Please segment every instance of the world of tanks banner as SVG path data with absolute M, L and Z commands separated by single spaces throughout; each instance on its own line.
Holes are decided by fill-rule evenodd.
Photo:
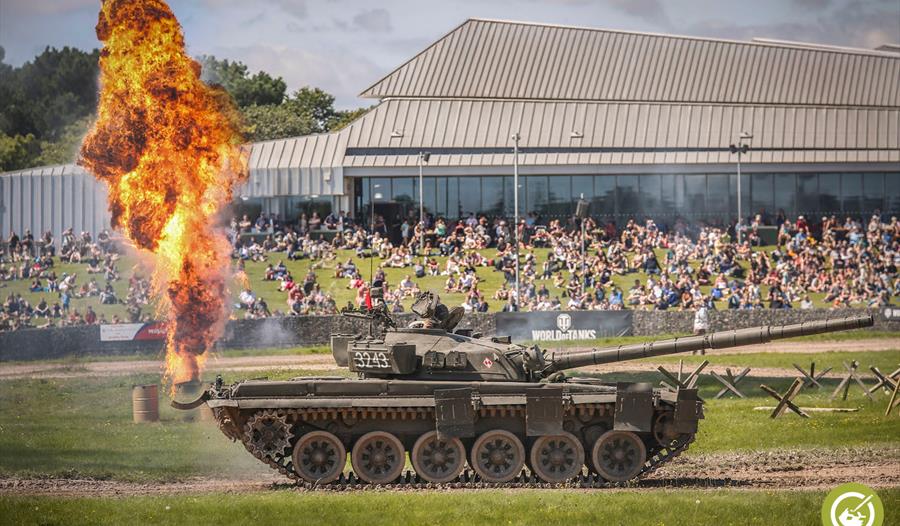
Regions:
M 542 312 L 498 313 L 496 317 L 496 335 L 510 335 L 514 341 L 542 341 L 585 340 L 607 337 L 626 336 L 633 334 L 632 311 L 573 311 L 571 312 Z

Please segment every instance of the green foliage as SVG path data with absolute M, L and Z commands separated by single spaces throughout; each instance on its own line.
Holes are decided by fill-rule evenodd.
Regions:
M 19 169 L 42 164 L 54 164 L 73 161 L 76 148 L 72 147 L 80 141 L 80 132 L 96 107 L 99 51 L 86 52 L 73 48 L 65 47 L 60 50 L 48 47 L 31 61 L 16 68 L 0 63 L 0 171 Z
M 40 147 L 33 134 L 10 136 L 0 131 L 0 171 L 8 171 L 26 168 L 32 165 L 31 162 L 37 155 Z
M 249 106 L 242 109 L 245 121 L 245 138 L 249 141 L 263 141 L 309 134 L 315 132 L 315 124 L 308 114 L 301 112 L 293 104 L 285 103 L 279 105 Z
M 2 62 L 5 51 L 0 46 L 0 172 L 42 165 L 70 163 L 75 161 L 81 141 L 92 121 L 96 106 L 98 90 L 97 82 L 99 51 L 86 52 L 73 48 L 47 48 L 32 60 L 16 68 Z M 231 96 L 244 116 L 246 140 L 262 141 L 330 131 L 341 128 L 364 113 L 366 109 L 343 111 L 334 109 L 334 97 L 319 88 L 303 87 L 290 97 L 286 96 L 287 85 L 281 77 L 275 77 L 264 71 L 250 73 L 248 66 L 238 61 L 220 60 L 213 56 L 201 56 L 202 76 L 209 84 L 221 85 Z
M 205 55 L 198 58 L 202 68 L 202 79 L 209 84 L 222 86 L 234 99 L 238 107 L 278 105 L 284 101 L 287 85 L 281 77 L 273 77 L 263 70 L 251 75 L 247 66 L 239 61 L 219 60 L 215 56 Z

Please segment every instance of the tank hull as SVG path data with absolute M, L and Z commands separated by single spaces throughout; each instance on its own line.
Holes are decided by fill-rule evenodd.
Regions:
M 207 403 L 213 410 L 221 429 L 230 438 L 241 441 L 252 455 L 299 483 L 323 485 L 301 469 L 295 451 L 304 436 L 325 431 L 341 443 L 334 446 L 353 453 L 369 435 L 388 431 L 410 456 L 414 466 L 419 456 L 421 439 L 436 430 L 442 439 L 458 442 L 467 464 L 458 474 L 446 480 L 433 474 L 406 475 L 406 481 L 449 483 L 494 480 L 509 484 L 526 477 L 553 483 L 592 480 L 595 486 L 637 479 L 684 450 L 692 440 L 702 415 L 702 404 L 692 389 L 677 392 L 636 384 L 607 385 L 587 379 L 553 383 L 505 382 L 438 382 L 379 379 L 299 378 L 287 381 L 246 381 L 212 393 Z M 514 476 L 494 479 L 472 452 L 485 458 L 484 441 L 493 437 L 515 437 L 525 456 L 525 465 Z M 628 434 L 633 448 L 644 452 L 626 463 L 619 474 L 597 465 L 594 452 L 603 436 L 613 432 Z M 541 466 L 540 450 L 546 452 L 545 459 L 559 452 L 552 450 L 553 437 L 568 437 L 573 462 L 578 461 L 578 466 L 560 474 Z M 261 421 L 275 422 L 292 436 L 272 449 L 255 430 Z M 347 483 L 347 475 L 340 475 L 328 484 Z M 398 477 L 374 483 L 400 483 Z M 356 472 L 350 480 L 359 480 Z

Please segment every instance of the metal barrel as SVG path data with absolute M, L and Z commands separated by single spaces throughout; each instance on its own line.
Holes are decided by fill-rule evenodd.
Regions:
M 133 421 L 136 423 L 142 423 L 155 422 L 159 420 L 159 409 L 158 386 L 154 385 L 135 385 L 132 389 L 133 415 Z
M 871 327 L 874 323 L 873 316 L 867 315 L 823 320 L 787 325 L 761 326 L 750 328 L 715 332 L 707 334 L 604 348 L 580 352 L 559 353 L 553 355 L 548 366 L 544 371 L 545 376 L 557 371 L 590 365 L 608 363 L 709 349 L 719 349 L 765 343 L 772 340 Z

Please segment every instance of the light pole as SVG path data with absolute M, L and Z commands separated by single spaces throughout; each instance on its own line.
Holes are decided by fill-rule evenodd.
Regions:
M 425 219 L 424 214 L 424 202 L 423 179 L 423 165 L 429 161 L 430 157 L 430 152 L 420 152 L 418 158 L 419 180 L 419 195 L 420 207 L 419 224 L 421 229 L 419 234 L 420 240 L 419 247 L 419 251 L 423 258 L 423 265 L 427 264 L 427 258 L 424 252 Z
M 519 221 L 518 188 L 518 147 L 520 138 L 520 134 L 517 132 L 510 136 L 514 143 L 513 175 L 514 197 L 514 246 L 515 268 L 515 284 L 516 312 L 521 309 L 519 265 L 519 240 L 518 225 Z
M 739 139 L 737 145 L 731 144 L 729 148 L 732 154 L 737 153 L 737 212 L 738 216 L 735 229 L 738 245 L 742 244 L 742 224 L 743 218 L 742 211 L 741 154 L 747 154 L 750 146 L 743 141 L 752 141 L 753 135 L 747 132 L 740 132 Z
M 372 189 L 370 197 L 371 206 L 370 221 L 371 228 L 370 231 L 371 235 L 370 250 L 370 288 L 374 278 L 374 260 L 375 254 L 374 249 L 375 227 L 375 217 L 374 212 L 375 200 L 381 198 L 383 195 L 375 191 L 382 186 L 379 184 L 372 184 Z

